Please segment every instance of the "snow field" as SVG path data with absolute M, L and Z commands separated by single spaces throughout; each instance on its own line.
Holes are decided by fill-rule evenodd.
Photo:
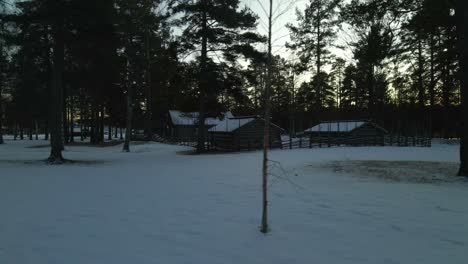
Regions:
M 442 263 L 465 264 L 468 258 L 468 184 L 464 182 L 429 184 L 385 181 L 370 177 L 351 176 L 324 169 L 321 164 L 338 160 L 422 161 L 457 162 L 458 146 L 437 144 L 432 148 L 414 148 L 378 147 L 280 150 L 272 152 L 272 160 L 278 161 L 287 173 L 272 167 L 274 176 L 270 176 L 270 221 L 271 233 L 265 236 L 259 232 L 261 200 L 260 152 L 255 152 L 197 156 L 182 154 L 188 148 L 159 144 L 145 144 L 132 147 L 132 153 L 121 153 L 121 146 L 102 148 L 68 146 L 64 157 L 82 162 L 63 166 L 48 166 L 36 161 L 47 158 L 48 148 L 29 148 L 44 141 L 8 141 L 0 147 L 0 263 L 24 264 L 179 263 Z

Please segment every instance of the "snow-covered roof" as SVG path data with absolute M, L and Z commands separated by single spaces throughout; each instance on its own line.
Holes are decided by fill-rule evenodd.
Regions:
M 369 122 L 361 121 L 341 121 L 337 122 L 327 122 L 321 123 L 310 128 L 304 131 L 305 132 L 350 132 L 368 123 Z
M 245 117 L 241 117 L 227 118 L 223 120 L 217 125 L 209 129 L 209 132 L 232 132 L 236 130 L 257 119 L 265 120 L 257 116 L 247 116 Z M 275 127 L 280 130 L 285 131 L 282 128 L 270 122 L 271 126 L 271 127 Z
M 227 118 L 214 127 L 213 127 L 208 131 L 211 132 L 231 132 L 255 120 L 257 118 L 253 117 L 248 117 L 244 118 Z
M 198 123 L 198 119 L 199 113 L 197 112 L 183 112 L 176 110 L 169 110 L 169 114 L 173 125 L 195 125 Z M 209 117 L 205 119 L 205 125 L 212 125 L 214 126 L 220 123 L 223 119 L 224 118 L 215 118 Z M 227 112 L 223 114 L 225 120 L 227 118 L 232 118 L 234 117 L 232 113 L 231 112 Z

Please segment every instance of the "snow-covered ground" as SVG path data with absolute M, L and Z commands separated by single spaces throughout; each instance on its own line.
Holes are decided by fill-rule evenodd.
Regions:
M 48 147 L 29 147 L 46 143 L 42 141 L 7 141 L 5 145 L 0 145 L 0 264 L 62 264 L 231 263 L 318 263 L 322 264 L 369 263 L 435 263 L 466 264 L 468 260 L 468 182 L 459 180 L 440 181 L 428 183 L 372 177 L 374 169 L 362 165 L 369 161 L 374 167 L 395 160 L 386 169 L 394 172 L 407 171 L 407 167 L 398 168 L 402 162 L 418 161 L 410 170 L 417 172 L 417 167 L 426 164 L 443 164 L 443 168 L 455 168 L 458 154 L 458 146 L 435 144 L 433 148 L 411 148 L 383 147 L 277 150 L 272 152 L 272 159 L 279 162 L 285 171 L 273 167 L 270 190 L 270 219 L 271 233 L 264 235 L 259 232 L 261 200 L 260 152 L 207 155 L 186 155 L 187 148 L 153 143 L 134 146 L 131 153 L 121 153 L 121 146 L 103 148 L 81 147 L 67 147 L 65 157 L 78 163 L 61 166 L 47 166 L 38 161 L 47 157 Z M 356 161 L 363 169 L 345 169 Z M 430 173 L 427 167 L 423 174 Z

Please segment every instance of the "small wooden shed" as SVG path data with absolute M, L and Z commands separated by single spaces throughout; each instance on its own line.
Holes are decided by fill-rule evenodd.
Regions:
M 345 120 L 341 121 L 332 121 L 322 122 L 304 131 L 304 135 L 315 136 L 329 136 L 327 135 L 336 136 L 375 136 L 384 135 L 388 133 L 385 129 L 372 122 L 368 121 L 360 120 Z
M 210 129 L 209 130 L 210 137 L 213 145 L 216 149 L 231 151 L 242 150 L 261 149 L 263 146 L 265 119 L 255 116 L 248 116 L 246 117 L 242 117 L 228 118 L 221 122 L 216 126 Z M 273 148 L 278 148 L 282 146 L 281 135 L 285 130 L 274 124 L 271 124 L 270 129 L 270 146 Z
M 360 120 L 346 120 L 342 121 L 334 121 L 322 122 L 304 131 L 304 135 L 314 138 L 319 138 L 323 137 L 330 138 L 357 137 L 382 137 L 389 133 L 385 129 L 372 122 L 368 121 Z

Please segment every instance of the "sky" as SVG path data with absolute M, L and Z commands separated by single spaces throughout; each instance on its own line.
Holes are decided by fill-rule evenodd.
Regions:
M 296 15 L 296 9 L 303 11 L 310 0 L 274 0 L 273 9 L 274 17 L 278 17 L 273 25 L 273 51 L 274 55 L 280 55 L 290 60 L 298 60 L 285 46 L 286 42 L 290 41 L 289 35 L 289 31 L 286 26 L 289 23 L 295 23 L 297 18 Z M 266 13 L 269 7 L 269 0 L 241 0 L 243 4 L 250 8 L 255 13 L 259 16 L 259 20 L 258 31 L 262 34 L 267 35 L 268 23 L 268 17 Z M 352 33 L 348 30 L 340 30 L 337 36 L 336 45 L 345 46 L 350 42 Z M 331 48 L 332 53 L 348 61 L 352 60 L 352 55 L 349 48 L 344 50 L 335 48 Z
M 273 25 L 273 51 L 274 55 L 280 55 L 289 59 L 293 60 L 294 56 L 289 52 L 285 46 L 286 42 L 289 41 L 289 32 L 286 26 L 286 24 L 295 22 L 296 18 L 296 8 L 304 9 L 305 6 L 308 0 L 274 0 L 273 9 L 274 17 L 278 17 Z M 268 31 L 268 17 L 267 13 L 269 10 L 269 0 L 240 0 L 259 16 L 259 20 L 258 31 L 262 34 L 267 35 Z
M 286 42 L 290 41 L 289 35 L 289 31 L 286 26 L 289 23 L 295 23 L 297 18 L 296 15 L 296 9 L 303 11 L 310 0 L 274 0 L 273 5 L 273 17 L 277 17 L 273 26 L 273 55 L 279 55 L 292 62 L 297 61 L 297 57 L 289 50 L 285 46 Z M 241 0 L 243 4 L 250 8 L 255 13 L 259 16 L 259 20 L 258 31 L 262 34 L 267 36 L 268 30 L 268 22 L 269 0 Z M 348 61 L 352 61 L 352 55 L 349 48 L 344 50 L 336 48 L 331 48 L 331 53 Z M 350 39 L 350 33 L 344 31 L 340 31 L 337 36 L 336 45 L 347 46 L 346 44 Z M 306 81 L 311 77 L 310 73 L 305 73 L 298 79 L 300 82 Z M 327 72 L 330 68 L 329 66 L 324 68 Z M 264 48 L 266 49 L 266 44 Z

